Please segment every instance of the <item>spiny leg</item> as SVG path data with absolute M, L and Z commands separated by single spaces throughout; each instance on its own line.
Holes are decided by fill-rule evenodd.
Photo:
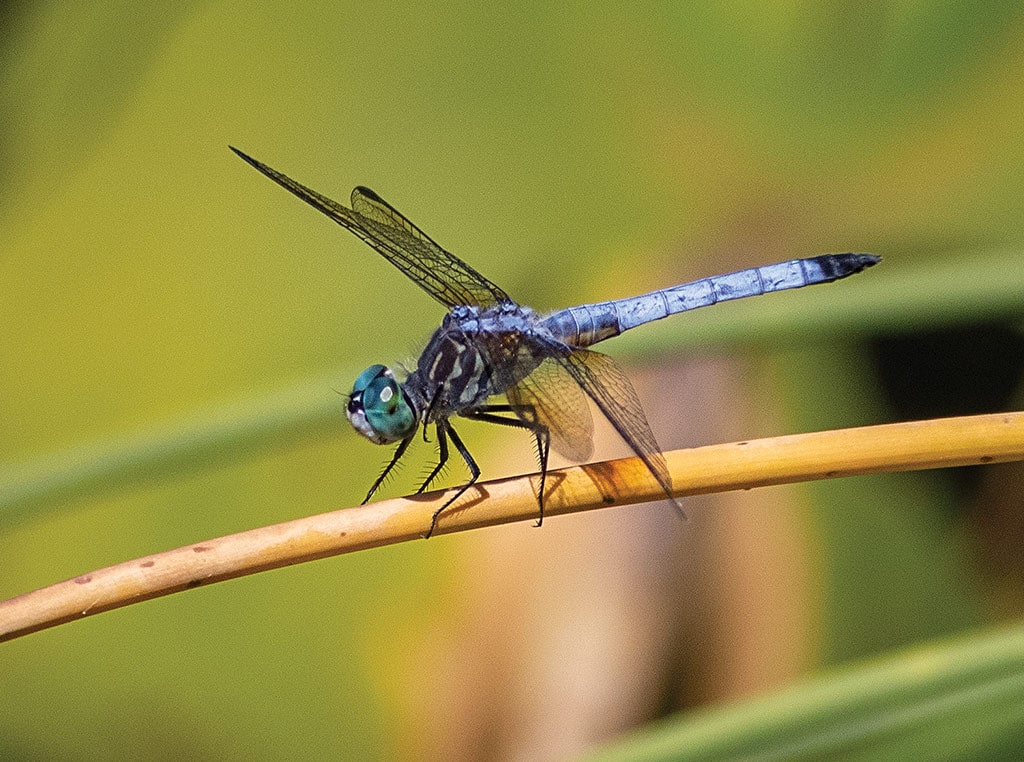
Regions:
M 397 447 L 390 462 L 373 483 L 362 504 L 366 504 L 401 458 L 405 452 L 414 437 L 411 435 L 401 441 Z
M 422 494 L 443 469 L 449 457 L 448 442 L 445 428 L 440 422 L 436 424 L 439 454 L 438 462 L 418 489 L 416 494 Z M 424 425 L 424 441 L 426 441 L 426 425 Z
M 464 413 L 463 416 L 471 419 L 528 430 L 534 435 L 537 447 L 541 478 L 538 493 L 539 518 L 535 526 L 540 527 L 543 521 L 544 501 L 544 493 L 550 444 L 550 433 L 547 427 L 537 421 L 535 412 L 531 406 L 517 405 L 489 405 L 469 413 Z M 526 416 L 529 420 L 522 418 L 505 418 L 494 413 L 510 412 L 520 416 Z
M 535 527 L 541 527 L 543 522 L 544 510 L 544 494 L 548 464 L 548 459 L 551 439 L 549 430 L 545 427 L 538 427 L 534 432 L 540 464 L 540 470 L 541 476 L 538 495 L 538 499 L 539 515 Z
M 477 464 L 454 429 L 447 420 L 437 422 L 437 432 L 439 444 L 442 450 L 443 457 L 447 459 L 447 437 L 450 436 L 453 444 L 463 459 L 470 473 L 470 478 L 468 482 L 461 486 L 455 494 L 433 513 L 430 527 L 423 539 L 428 539 L 432 534 L 435 528 L 439 514 L 461 497 L 478 479 L 481 473 Z

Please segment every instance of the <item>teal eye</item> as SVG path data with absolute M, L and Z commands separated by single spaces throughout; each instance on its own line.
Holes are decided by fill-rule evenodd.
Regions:
M 347 409 L 347 416 L 355 429 L 373 442 L 383 444 L 404 439 L 416 428 L 416 415 L 391 371 L 383 365 L 374 365 L 362 372 L 356 379 Z
M 354 398 L 365 391 L 368 385 L 377 378 L 381 376 L 388 375 L 390 372 L 388 368 L 380 363 L 369 367 L 359 374 L 354 383 L 351 397 Z

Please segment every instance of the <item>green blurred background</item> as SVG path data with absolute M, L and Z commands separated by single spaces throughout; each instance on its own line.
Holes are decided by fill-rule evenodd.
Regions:
M 236 408 L 259 419 L 260 401 L 285 399 L 333 410 L 312 423 L 102 488 L 9 506 L 0 517 L 0 599 L 143 554 L 357 503 L 388 456 L 348 431 L 341 393 L 368 363 L 410 361 L 441 317 L 438 307 L 361 243 L 264 179 L 227 151 L 230 143 L 339 201 L 365 183 L 521 301 L 542 309 L 628 295 L 743 266 L 840 250 L 881 253 L 883 265 L 847 283 L 694 313 L 605 346 L 629 366 L 664 448 L 912 417 L 1019 408 L 1024 217 L 1024 13 L 1013 3 L 522 4 L 498 10 L 479 5 L 192 2 L 153 7 L 115 0 L 85 5 L 31 1 L 0 6 L 0 495 L 34 462 L 59 468 L 152 431 L 187 429 Z M 144 603 L 0 646 L 0 758 L 562 758 L 672 711 L 763 693 L 846 661 L 1020 615 L 1021 471 L 1004 467 L 981 472 L 886 476 L 690 501 L 694 520 L 680 528 L 664 504 L 471 533 L 307 564 Z M 489 478 L 532 469 L 529 438 L 467 425 L 464 432 Z M 405 493 L 433 455 L 422 444 L 387 494 Z M 623 452 L 602 433 L 598 456 Z

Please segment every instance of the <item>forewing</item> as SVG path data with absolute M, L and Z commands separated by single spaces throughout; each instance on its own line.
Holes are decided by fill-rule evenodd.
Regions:
M 461 260 L 438 245 L 411 222 L 371 190 L 359 186 L 353 191 L 351 209 L 309 188 L 232 147 L 233 151 L 257 170 L 365 241 L 429 294 L 449 308 L 458 305 L 485 306 L 510 299 L 503 291 Z
M 370 189 L 360 186 L 353 190 L 351 198 L 353 209 L 361 217 L 379 225 L 382 235 L 380 240 L 367 240 L 410 278 L 447 306 L 466 305 L 485 306 L 511 300 L 505 292 L 459 258 L 442 248 L 409 220 Z
M 672 481 L 663 455 L 644 414 L 638 397 L 630 382 L 610 357 L 596 351 L 579 349 L 558 360 L 597 406 L 631 448 L 642 460 L 675 507 L 682 513 L 681 505 L 672 495 Z
M 507 395 L 513 405 L 532 408 L 538 422 L 546 426 L 550 432 L 552 445 L 559 454 L 575 462 L 584 462 L 590 458 L 593 448 L 593 422 L 586 396 L 576 381 L 556 359 L 548 358 L 528 376 L 508 390 Z

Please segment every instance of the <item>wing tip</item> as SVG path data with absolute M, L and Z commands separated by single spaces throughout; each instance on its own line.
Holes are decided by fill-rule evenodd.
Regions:
M 390 208 L 390 204 L 385 201 L 372 189 L 362 185 L 358 185 L 352 191 L 353 195 L 360 194 L 369 198 L 369 199 L 386 205 Z
M 228 148 L 238 156 L 244 160 L 250 162 L 254 161 L 253 159 L 241 150 L 234 146 L 228 143 Z
M 248 164 L 264 174 L 270 176 L 273 171 L 266 165 L 252 157 L 229 143 L 228 148 L 240 158 Z

